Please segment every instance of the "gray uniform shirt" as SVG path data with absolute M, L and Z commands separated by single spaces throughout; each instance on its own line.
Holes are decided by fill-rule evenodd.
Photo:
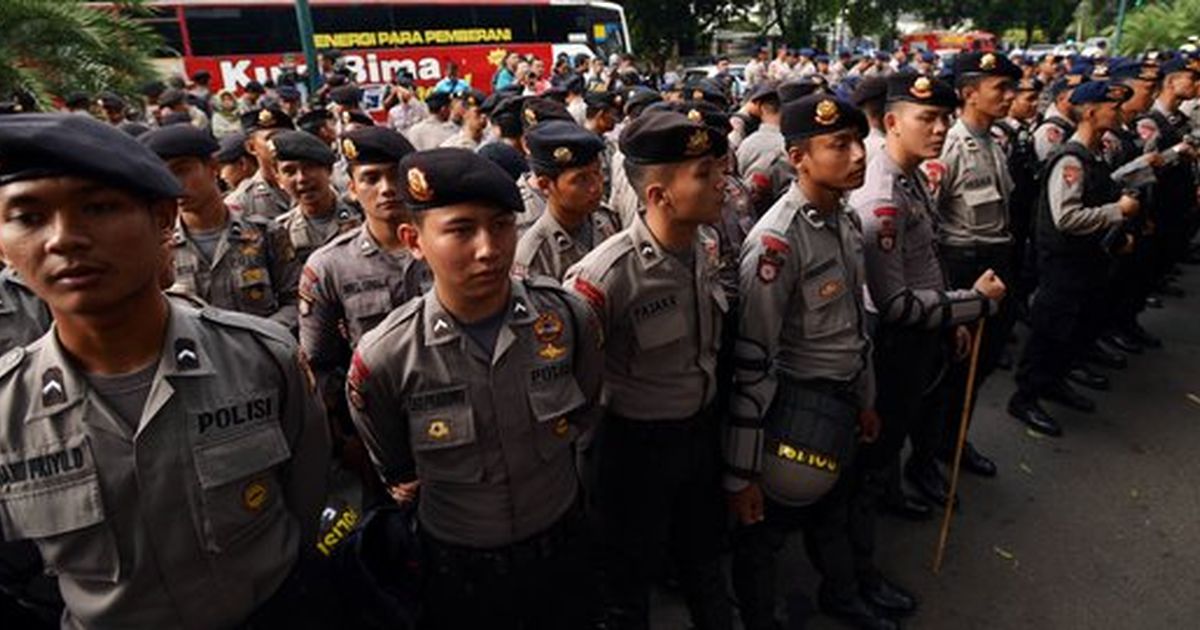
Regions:
M 408 250 L 392 253 L 381 250 L 365 225 L 358 229 L 336 237 L 309 257 L 300 279 L 299 332 L 300 344 L 316 374 L 320 390 L 328 401 L 344 397 L 343 378 L 353 349 L 365 334 L 381 322 L 388 313 L 428 290 L 432 282 L 427 264 L 412 257 Z
M 635 223 L 641 209 L 641 205 L 636 192 L 630 182 L 624 167 L 624 154 L 615 148 L 611 161 L 611 190 L 607 206 L 617 213 L 621 220 L 623 229 L 628 228 Z
M 751 192 L 756 210 L 762 212 L 768 208 L 787 190 L 794 178 L 794 171 L 788 160 L 783 136 L 778 125 L 764 122 L 755 132 L 746 137 L 738 148 L 736 155 L 739 172 L 743 181 Z
M 298 259 L 303 263 L 315 250 L 328 243 L 339 235 L 353 231 L 362 224 L 362 215 L 358 210 L 338 198 L 331 214 L 324 221 L 316 220 L 306 215 L 298 205 L 275 219 L 276 224 L 285 230 Z
M 297 318 L 297 289 L 302 262 L 296 256 L 287 233 L 283 228 L 262 219 L 230 215 L 222 240 L 218 242 L 214 257 L 209 261 L 189 238 L 182 220 L 177 221 L 171 244 L 174 259 L 175 283 L 172 289 L 195 296 L 214 306 L 270 318 L 291 329 L 295 327 Z
M 495 548 L 523 540 L 549 528 L 576 502 L 578 482 L 574 461 L 574 441 L 596 421 L 601 383 L 601 339 L 598 326 L 583 304 L 545 278 L 512 282 L 512 294 L 491 355 L 464 334 L 459 323 L 445 310 L 433 291 L 404 305 L 365 336 L 355 352 L 347 385 L 353 419 L 383 480 L 389 485 L 420 478 L 419 518 L 422 526 L 440 541 L 475 548 Z
M 1012 237 L 1008 227 L 1008 204 L 1014 184 L 1008 172 L 1006 160 L 1002 148 L 992 139 L 990 129 L 974 132 L 960 117 L 949 130 L 940 159 L 926 162 L 925 169 L 941 167 L 940 184 L 932 193 L 938 217 L 938 239 L 944 246 L 959 247 L 981 244 L 1002 244 L 1011 242 Z
M 0 271 L 0 353 L 7 352 L 13 348 L 26 345 L 44 334 L 51 324 L 51 316 L 45 305 L 16 275 L 9 267 Z
M 620 221 L 616 214 L 607 208 L 602 207 L 595 210 L 574 233 L 561 226 L 551 212 L 545 212 L 521 237 L 516 250 L 513 267 L 514 274 L 520 276 L 546 276 L 560 282 L 568 268 L 581 260 L 589 251 L 620 231 Z
M 734 348 L 735 378 L 730 407 L 730 425 L 726 442 L 726 459 L 731 469 L 748 478 L 760 473 L 764 418 L 775 396 L 779 375 L 796 380 L 824 379 L 858 383 L 859 404 L 864 410 L 874 405 L 874 377 L 872 373 L 863 288 L 865 281 L 862 238 L 856 215 L 848 207 L 826 217 L 811 206 L 798 186 L 793 185 L 751 230 L 742 247 L 740 270 L 740 299 L 737 340 Z M 735 491 L 746 485 L 726 479 L 727 488 Z
M 229 208 L 245 217 L 260 217 L 266 219 L 272 219 L 288 211 L 292 204 L 290 199 L 284 190 L 267 182 L 259 169 L 245 184 L 234 191 L 225 199 Z
M 439 146 L 442 148 L 459 148 L 474 151 L 478 149 L 480 143 L 468 135 L 465 130 L 461 129 L 459 131 L 442 142 Z
M 537 220 L 545 213 L 547 202 L 545 195 L 536 185 L 536 177 L 532 171 L 528 171 L 517 180 L 517 184 L 524 206 L 524 211 L 517 214 L 516 223 L 519 234 L 523 234 L 532 227 Z
M 1052 118 L 1070 121 L 1070 119 L 1062 114 L 1052 103 L 1047 109 L 1042 123 L 1036 127 L 1033 133 L 1035 154 L 1040 162 L 1044 162 L 1054 150 L 1068 139 L 1066 134 L 1060 124 L 1047 120 Z
M 56 575 L 66 607 L 64 627 L 214 628 L 239 625 L 276 590 L 290 572 L 300 550 L 314 542 L 323 501 L 329 446 L 325 416 L 287 331 L 266 320 L 216 309 L 196 310 L 171 301 L 169 326 L 148 398 L 134 431 L 92 390 L 60 344 L 53 330 L 26 348 L 17 348 L 0 359 L 0 403 L 6 411 L 0 423 L 0 536 L 5 540 L 33 539 L 48 571 Z
M 431 116 L 422 120 L 411 127 L 405 133 L 409 140 L 418 151 L 433 149 L 438 147 L 449 138 L 459 132 L 459 126 L 450 120 L 442 121 L 435 116 Z
M 658 243 L 641 217 L 634 224 L 598 246 L 565 274 L 563 285 L 587 301 L 602 323 L 606 341 L 605 377 L 608 409 L 619 415 L 638 420 L 677 420 L 694 416 L 713 400 L 716 392 L 716 362 L 723 316 L 729 305 L 718 276 L 718 241 L 710 229 L 702 228 L 692 245 L 690 270 Z
M 999 307 L 974 290 L 946 290 L 946 282 L 936 254 L 936 241 L 933 211 L 925 183 L 917 171 L 905 174 L 885 150 L 873 156 L 868 163 L 864 186 L 852 193 L 848 201 L 859 215 L 863 226 L 867 284 L 882 321 L 894 325 L 936 328 L 968 322 L 994 312 Z
M 1124 219 L 1117 202 L 1086 208 L 1083 203 L 1084 181 L 1083 183 L 1084 165 L 1075 155 L 1065 155 L 1056 161 L 1046 180 L 1049 210 L 1055 226 L 1060 232 L 1079 235 L 1088 234 L 1122 223 Z M 1070 140 L 1083 144 L 1078 134 Z

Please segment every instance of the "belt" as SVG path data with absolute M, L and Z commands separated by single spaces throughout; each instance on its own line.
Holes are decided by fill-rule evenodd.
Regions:
M 652 420 L 630 418 L 610 412 L 605 417 L 605 422 L 616 422 L 631 428 L 635 427 L 639 429 L 652 430 L 685 430 L 704 426 L 710 421 L 716 419 L 715 401 L 707 404 L 699 411 L 691 416 L 673 419 L 650 419 Z
M 781 374 L 777 378 L 784 385 L 827 395 L 858 404 L 858 394 L 857 379 L 842 380 L 822 378 L 806 379 L 797 379 Z
M 1002 243 L 977 243 L 966 245 L 958 245 L 942 244 L 937 251 L 947 257 L 966 259 L 977 259 L 1008 255 L 1013 249 L 1013 241 Z
M 479 549 L 450 544 L 440 541 L 426 533 L 423 540 L 435 571 L 440 568 L 473 570 L 487 567 L 497 574 L 505 574 L 532 563 L 553 558 L 584 532 L 586 525 L 582 508 L 578 503 L 573 506 L 549 528 L 526 539 L 501 547 L 486 549 Z

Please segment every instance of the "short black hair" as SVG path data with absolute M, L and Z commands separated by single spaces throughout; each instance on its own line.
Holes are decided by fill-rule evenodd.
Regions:
M 647 186 L 651 183 L 660 183 L 669 178 L 673 173 L 678 164 L 638 164 L 625 160 L 624 167 L 629 183 L 633 188 L 638 199 L 642 204 L 646 204 L 645 191 Z

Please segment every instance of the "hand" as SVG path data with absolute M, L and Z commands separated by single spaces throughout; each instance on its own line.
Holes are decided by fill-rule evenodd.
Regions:
M 1127 218 L 1137 215 L 1140 209 L 1140 203 L 1137 198 L 1127 194 L 1124 194 L 1118 201 L 1118 205 L 1122 215 Z
M 1163 166 L 1163 158 L 1160 153 L 1154 152 L 1156 153 L 1147 154 L 1147 164 L 1154 168 L 1159 168 Z
M 1006 286 L 992 269 L 987 269 L 976 281 L 973 288 L 990 300 L 997 301 L 1003 299 L 1006 293 Z
M 873 443 L 878 439 L 881 429 L 882 421 L 875 409 L 865 409 L 859 413 L 858 423 L 859 431 L 859 441 L 865 443 Z
M 967 358 L 970 354 L 972 342 L 972 334 L 966 326 L 960 325 L 954 329 L 954 359 L 957 363 Z
M 1120 255 L 1128 255 L 1134 252 L 1136 240 L 1133 234 L 1127 234 L 1125 236 L 1125 242 L 1119 250 Z
M 420 487 L 420 482 L 417 480 L 412 482 L 396 484 L 388 488 L 388 492 L 396 503 L 402 505 L 415 501 Z
M 730 510 L 737 518 L 739 523 L 743 525 L 752 525 L 762 521 L 764 517 L 764 502 L 761 490 L 757 483 L 751 483 L 747 487 L 738 492 L 730 493 L 728 497 Z

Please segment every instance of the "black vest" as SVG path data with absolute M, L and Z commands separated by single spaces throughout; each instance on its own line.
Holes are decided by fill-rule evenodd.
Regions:
M 995 124 L 994 128 L 1005 136 L 1007 147 L 1007 166 L 1014 186 L 1009 202 L 1010 228 L 1015 238 L 1022 241 L 1028 236 L 1032 222 L 1033 208 L 1038 189 L 1037 171 L 1037 160 L 1031 128 L 1022 124 L 1017 130 L 1002 121 Z
M 1195 205 L 1193 182 L 1190 164 L 1185 160 L 1181 160 L 1174 164 L 1160 169 L 1157 174 L 1158 181 L 1155 194 L 1154 215 L 1161 222 L 1165 222 L 1164 227 L 1168 230 L 1173 229 L 1180 217 Z M 1164 151 L 1182 142 L 1184 136 L 1181 130 L 1186 129 L 1186 118 L 1181 115 L 1169 117 L 1156 109 L 1152 109 L 1137 120 L 1152 119 L 1156 124 L 1160 133 L 1156 142 L 1156 151 Z
M 1121 195 L 1121 189 L 1111 178 L 1111 170 L 1104 160 L 1076 141 L 1072 140 L 1064 144 L 1048 158 L 1041 175 L 1041 184 L 1036 213 L 1036 241 L 1039 269 L 1043 280 L 1064 282 L 1081 288 L 1102 285 L 1106 278 L 1109 261 L 1101 244 L 1106 231 L 1102 229 L 1088 234 L 1070 234 L 1060 231 L 1054 223 L 1049 206 L 1048 191 L 1049 177 L 1056 163 L 1069 154 L 1082 161 L 1083 207 L 1096 207 L 1117 201 Z

